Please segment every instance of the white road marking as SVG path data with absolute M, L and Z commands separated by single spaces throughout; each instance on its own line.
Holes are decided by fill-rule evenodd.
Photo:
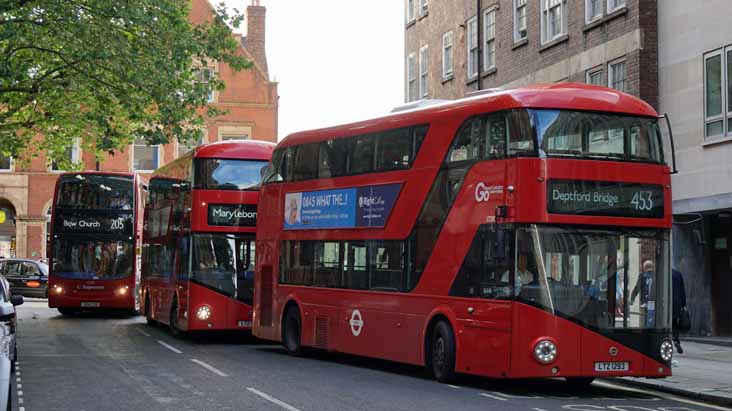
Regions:
M 19 407 L 19 411 L 25 411 L 25 408 L 23 407 Z
M 22 384 L 18 383 L 17 385 L 17 389 L 19 390 L 22 389 Z
M 18 398 L 18 403 L 21 404 L 25 403 L 24 402 L 24 399 L 21 397 Z
M 182 354 L 182 351 L 160 340 L 156 341 L 161 345 L 174 352 L 178 354 Z
M 593 385 L 599 385 L 611 388 L 616 389 L 656 396 L 664 399 L 702 407 L 709 409 L 714 409 L 724 411 L 729 411 L 730 409 L 722 406 L 718 406 L 713 404 L 696 401 L 649 389 L 633 388 L 621 385 L 618 385 L 604 381 L 595 381 Z
M 288 404 L 269 395 L 256 389 L 251 387 L 247 387 L 247 390 L 275 404 L 280 406 L 285 409 L 289 411 L 300 411 L 300 410 Z
M 534 411 L 546 411 L 546 410 L 539 408 L 533 408 Z
M 148 337 L 152 337 L 150 336 L 152 335 L 143 330 L 138 328 L 136 328 L 137 331 L 144 336 Z
M 20 376 L 19 378 L 18 376 L 16 379 L 16 382 L 20 382 L 21 380 Z
M 508 399 L 492 395 L 485 393 L 480 393 L 480 395 L 485 397 L 490 398 L 497 400 L 504 401 L 508 401 Z
M 447 384 L 447 386 L 455 389 L 460 389 L 460 387 L 455 385 Z
M 204 362 L 197 359 L 191 359 L 191 361 L 201 366 L 218 375 L 222 377 L 228 377 L 228 375 L 214 367 Z
M 21 390 L 20 391 L 19 390 L 17 394 L 20 398 L 20 396 L 23 396 L 23 391 Z

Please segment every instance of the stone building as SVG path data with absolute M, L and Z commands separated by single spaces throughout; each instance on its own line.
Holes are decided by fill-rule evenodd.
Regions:
M 206 129 L 201 130 L 200 143 L 231 139 L 253 139 L 275 142 L 277 138 L 278 100 L 277 83 L 269 80 L 265 47 L 265 8 L 259 4 L 259 0 L 252 0 L 246 11 L 247 37 L 235 34 L 240 41 L 240 53 L 254 62 L 252 69 L 234 73 L 226 63 L 210 62 L 201 72 L 201 82 L 213 75 L 226 81 L 226 89 L 210 95 L 210 104 L 225 110 L 226 114 L 208 121 Z M 16 256 L 37 259 L 46 258 L 46 237 L 50 223 L 50 208 L 56 179 L 60 171 L 44 157 L 33 158 L 28 167 L 21 168 L 10 158 L 0 158 L 0 257 Z M 142 141 L 137 141 L 127 149 L 109 156 L 98 164 L 91 153 L 86 153 L 77 146 L 68 148 L 67 154 L 73 162 L 81 162 L 83 170 L 93 170 L 123 172 L 134 172 L 148 175 L 155 169 L 193 148 L 174 141 L 162 146 L 148 146 Z M 208 0 L 192 0 L 190 19 L 192 23 L 200 23 L 211 16 L 213 9 Z
M 565 81 L 603 85 L 621 90 L 645 100 L 660 112 L 669 114 L 675 137 L 678 173 L 672 177 L 675 222 L 673 234 L 673 264 L 685 277 L 693 335 L 732 335 L 732 254 L 732 27 L 728 23 L 732 2 L 725 0 L 694 2 L 679 0 L 405 0 L 405 101 L 412 101 L 425 98 L 454 99 L 479 89 Z

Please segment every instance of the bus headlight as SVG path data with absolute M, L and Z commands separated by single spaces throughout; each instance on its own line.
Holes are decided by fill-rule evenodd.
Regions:
M 548 340 L 540 340 L 534 347 L 533 353 L 535 358 L 539 363 L 544 364 L 550 364 L 556 359 L 558 351 L 557 350 L 557 346 L 552 341 Z
M 200 320 L 205 321 L 209 319 L 211 317 L 212 311 L 211 307 L 207 305 L 203 305 L 198 308 L 196 312 L 196 317 Z
M 61 286 L 57 285 L 54 288 L 54 292 L 59 295 L 63 293 L 63 288 Z
M 663 360 L 667 362 L 671 360 L 673 355 L 673 345 L 671 341 L 667 339 L 660 344 L 660 355 Z
M 117 294 L 121 296 L 125 296 L 127 293 L 129 289 L 129 286 L 123 286 L 125 287 L 121 287 L 117 290 Z

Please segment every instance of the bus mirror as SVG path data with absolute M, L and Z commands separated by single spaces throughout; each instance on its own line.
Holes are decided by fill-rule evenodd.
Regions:
M 675 174 L 679 172 L 678 171 L 676 165 L 675 150 L 673 134 L 671 125 L 669 117 L 667 113 L 662 114 L 664 115 L 658 117 L 660 121 L 660 119 L 665 119 L 667 127 L 669 140 L 670 150 L 672 162 L 671 166 L 672 168 L 671 174 Z

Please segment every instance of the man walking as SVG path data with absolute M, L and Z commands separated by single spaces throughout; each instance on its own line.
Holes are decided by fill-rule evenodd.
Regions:
M 680 343 L 679 334 L 679 325 L 682 309 L 686 307 L 686 295 L 683 277 L 680 271 L 673 269 L 672 274 L 672 337 L 678 353 L 682 355 L 683 351 Z

